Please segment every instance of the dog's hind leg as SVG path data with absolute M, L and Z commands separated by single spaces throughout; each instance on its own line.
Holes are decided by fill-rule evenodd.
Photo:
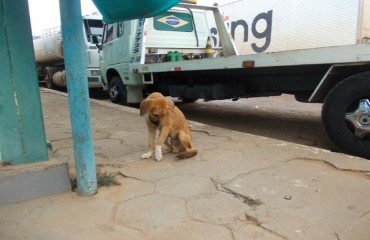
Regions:
M 184 150 L 177 135 L 173 137 L 171 137 L 169 138 L 170 142 L 168 143 L 172 146 L 173 150 L 172 152 L 174 153 L 178 153 Z
M 164 144 L 165 144 L 166 148 L 163 152 L 164 153 L 170 153 L 174 151 L 174 147 L 168 142 L 172 140 L 170 139 L 172 138 L 168 137 Z

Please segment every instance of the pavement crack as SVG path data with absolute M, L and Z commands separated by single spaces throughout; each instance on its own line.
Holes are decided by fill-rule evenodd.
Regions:
M 149 182 L 143 179 L 137 178 L 139 177 L 130 176 L 121 172 L 120 170 L 117 174 L 118 175 L 119 175 L 125 178 L 128 178 L 140 181 L 147 182 Z
M 335 233 L 334 233 L 337 240 L 340 240 L 339 234 Z
M 259 226 L 261 225 L 258 219 L 257 218 L 246 213 L 245 214 L 245 215 L 247 223 L 248 223 L 255 226 Z
M 114 225 L 115 223 L 117 213 L 119 205 L 116 203 L 113 207 L 110 218 L 109 217 L 108 224 L 110 224 Z
M 370 209 L 369 211 L 367 211 L 363 213 L 359 216 L 359 219 L 361 219 L 370 213 Z
M 191 129 L 192 132 L 195 132 L 204 133 L 209 136 L 218 137 L 223 137 L 229 139 L 231 142 L 233 139 L 231 137 L 222 135 L 212 134 L 205 130 L 201 130 Z
M 370 172 L 366 170 L 359 170 L 347 169 L 341 168 L 330 162 L 325 160 L 311 158 L 303 157 L 301 158 L 295 158 L 285 161 L 288 162 L 294 162 L 298 161 L 312 163 L 320 164 L 325 167 L 326 167 L 349 174 L 369 180 L 370 180 Z
M 253 208 L 255 208 L 264 203 L 259 199 L 254 199 L 245 195 L 239 193 L 234 191 L 233 190 L 226 187 L 219 182 L 213 178 L 211 178 L 211 180 L 217 190 L 225 193 L 230 194 L 239 199 L 244 203 Z
M 257 218 L 246 213 L 245 214 L 245 215 L 247 223 L 263 229 L 265 231 L 279 238 L 286 240 L 288 240 L 288 238 L 287 237 L 275 232 L 270 229 L 267 228 L 263 226 L 259 220 Z

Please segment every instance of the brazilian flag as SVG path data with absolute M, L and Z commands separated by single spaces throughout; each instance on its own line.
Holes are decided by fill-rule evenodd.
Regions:
M 169 31 L 191 32 L 193 31 L 193 26 L 191 16 L 192 15 L 185 13 L 169 12 L 165 12 L 161 14 L 154 17 L 154 27 L 156 30 Z

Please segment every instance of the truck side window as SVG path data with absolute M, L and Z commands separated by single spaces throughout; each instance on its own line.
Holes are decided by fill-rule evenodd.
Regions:
M 124 33 L 124 22 L 119 22 L 117 25 L 117 37 L 121 37 Z
M 109 42 L 113 40 L 113 24 L 108 24 L 104 26 L 104 30 L 103 39 L 102 43 L 106 43 Z

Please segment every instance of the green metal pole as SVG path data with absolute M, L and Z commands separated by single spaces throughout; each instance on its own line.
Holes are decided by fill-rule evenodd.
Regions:
M 13 164 L 30 163 L 40 161 L 48 160 L 48 155 L 42 111 L 33 47 L 28 5 L 28 0 L 0 0 L 0 85 L 0 160 L 9 162 Z
M 74 150 L 74 154 L 76 166 L 77 184 L 77 190 L 79 194 L 87 196 L 95 194 L 97 190 L 97 185 L 95 164 L 92 132 L 91 127 L 91 120 L 88 83 L 86 70 L 87 68 L 87 57 L 84 45 L 83 24 L 82 20 L 80 0 L 60 0 L 60 6 L 62 25 L 62 33 L 64 52 L 66 74 L 71 121 Z

